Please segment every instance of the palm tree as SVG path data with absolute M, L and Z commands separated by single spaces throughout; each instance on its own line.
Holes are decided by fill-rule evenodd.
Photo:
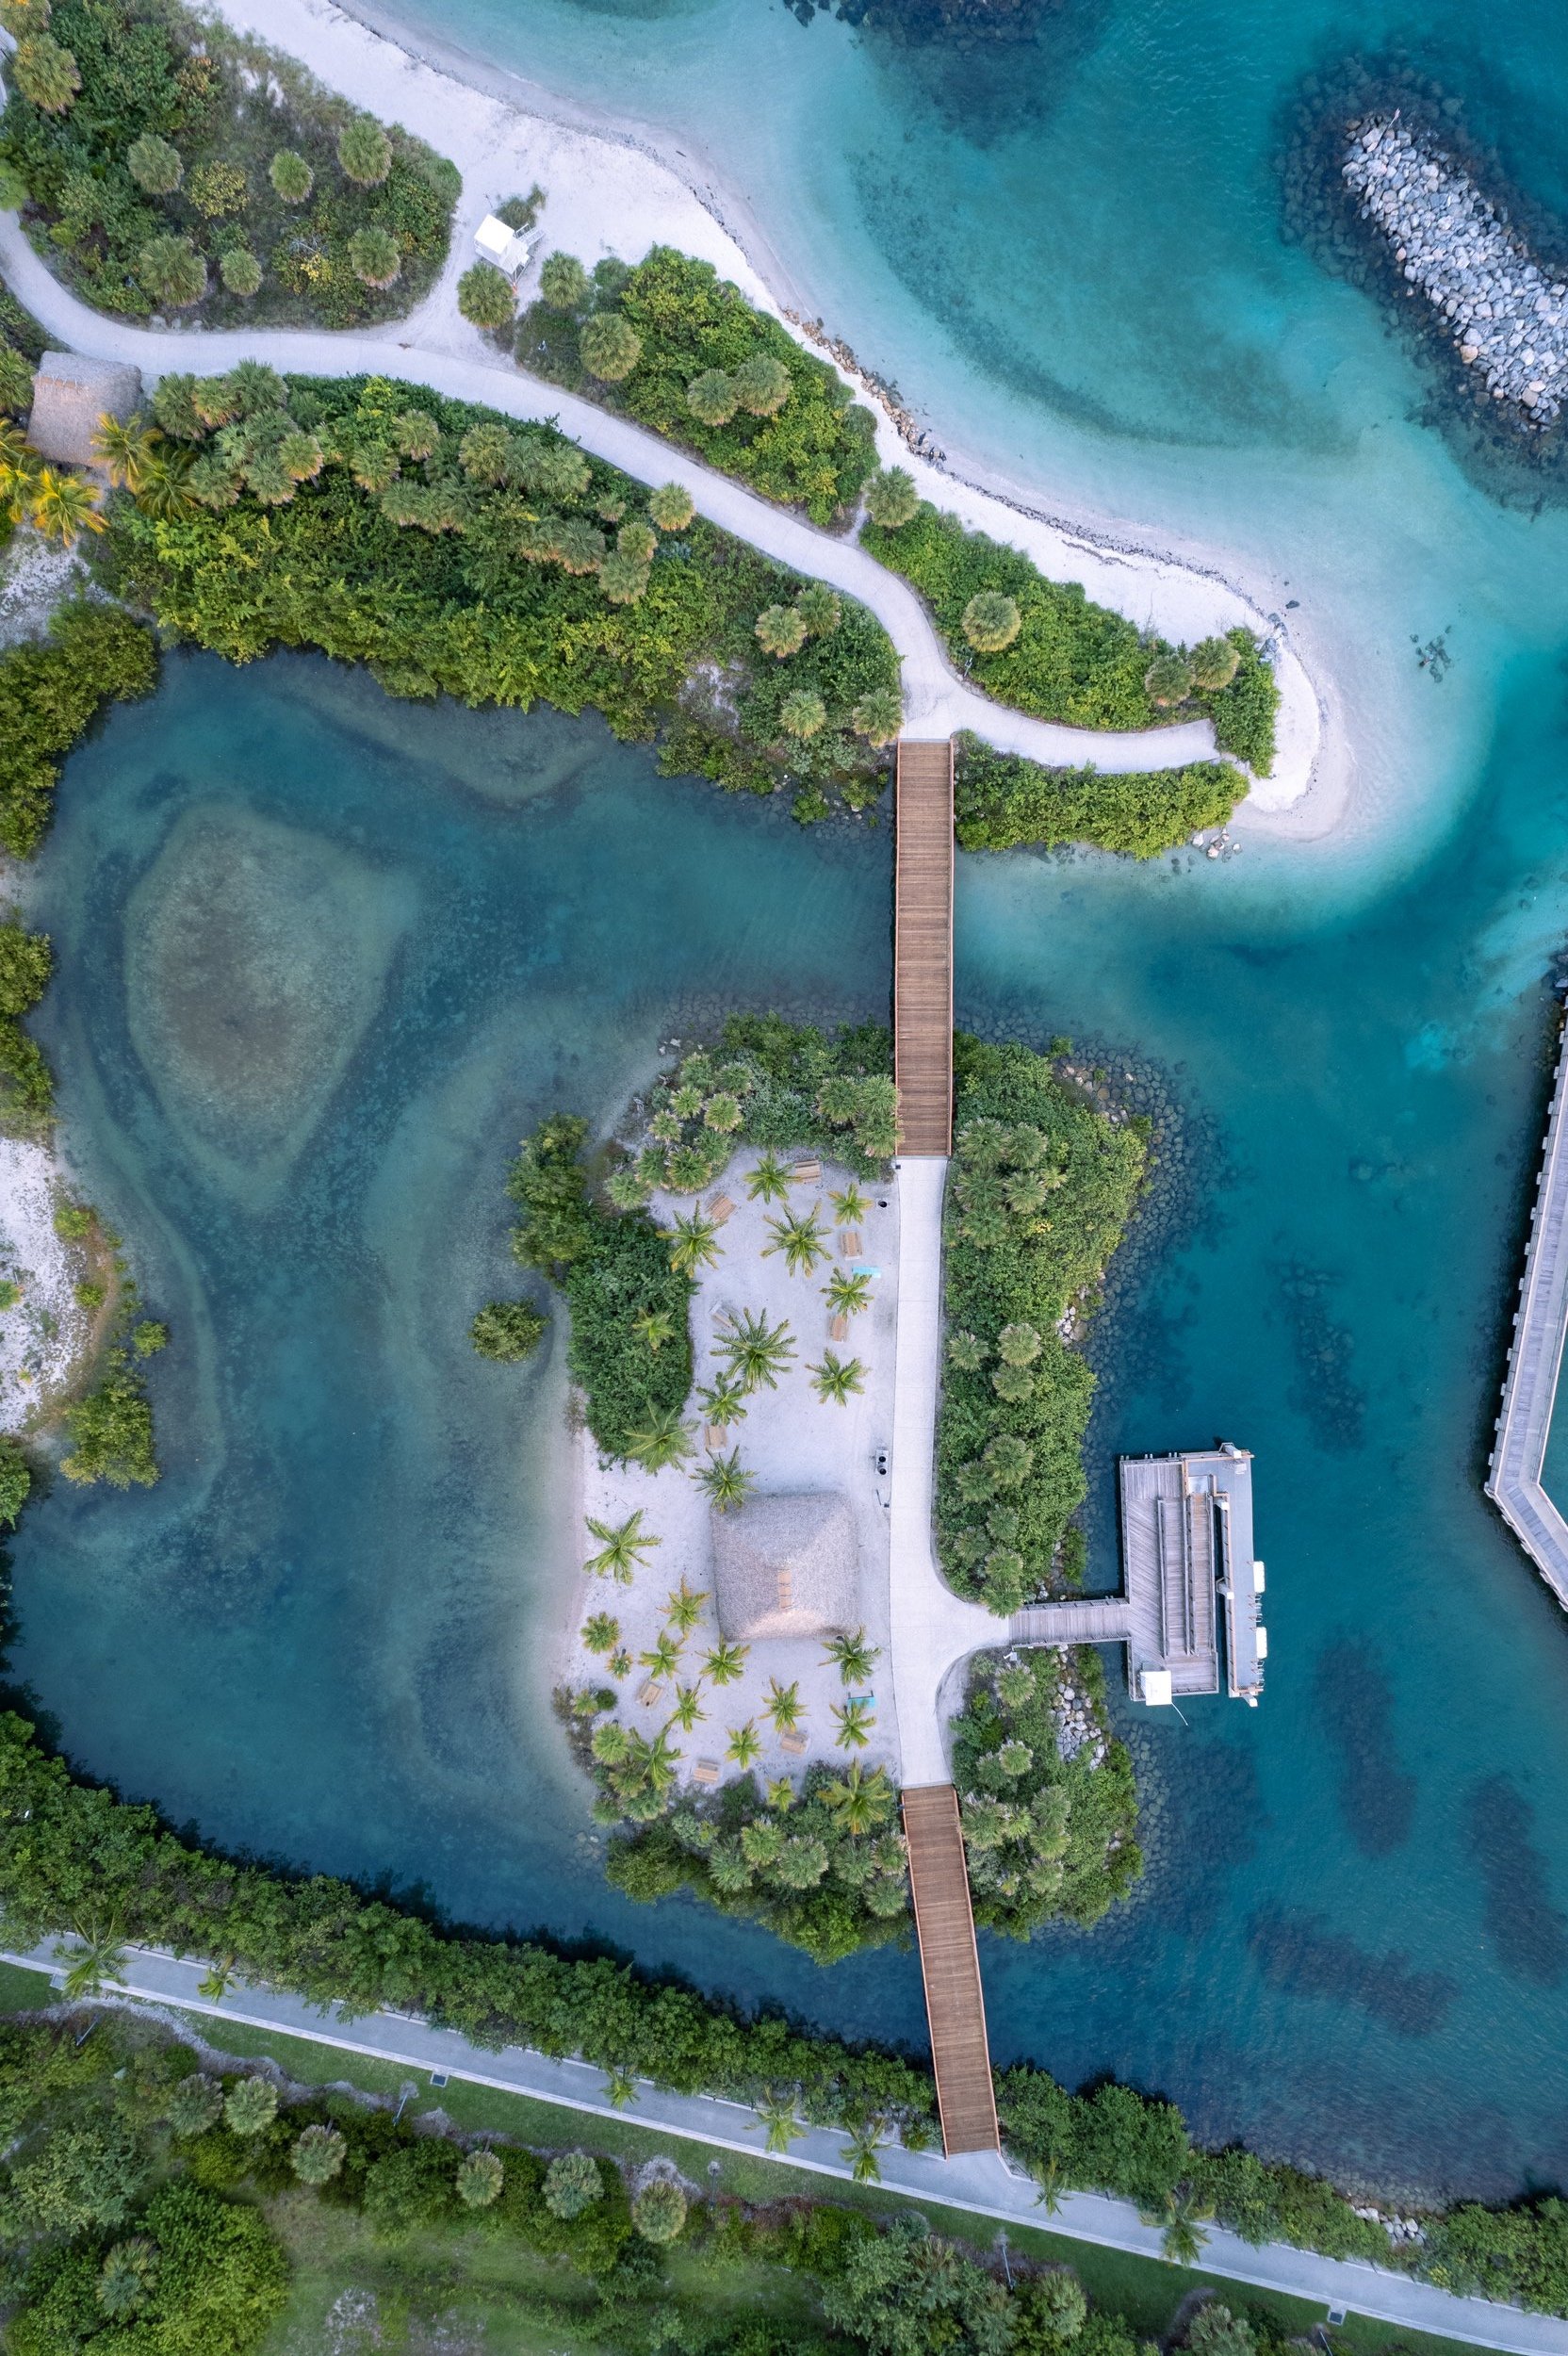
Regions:
M 771 1389 L 777 1388 L 777 1377 L 794 1354 L 792 1330 L 787 1319 L 771 1328 L 761 1313 L 747 1312 L 732 1326 L 719 1348 L 729 1363 L 729 1371 L 748 1394 L 764 1384 Z
M 864 1270 L 849 1270 L 841 1268 L 834 1271 L 824 1290 L 831 1313 L 835 1315 L 858 1315 L 870 1307 L 872 1300 L 872 1278 Z
M 832 1706 L 832 1713 L 839 1729 L 835 1737 L 836 1745 L 846 1749 L 865 1747 L 870 1740 L 870 1731 L 875 1722 L 871 1700 L 855 1696 L 844 1704 Z
M 676 1331 L 675 1319 L 668 1310 L 647 1307 L 638 1313 L 631 1320 L 632 1330 L 645 1344 L 655 1355 L 665 1341 L 673 1340 Z
M 1011 597 L 999 591 L 981 591 L 970 599 L 964 610 L 962 623 L 964 636 L 977 652 L 988 654 L 1002 651 L 1018 637 L 1021 623 L 1020 609 Z
M 1040 2164 L 1037 2172 L 1037 2179 L 1040 2188 L 1037 2197 L 1037 2205 L 1044 2207 L 1048 2215 L 1054 2215 L 1059 2211 L 1062 2193 L 1066 2189 L 1064 2166 L 1059 2158 L 1054 2155 Z
M 57 1948 L 57 1956 L 67 1965 L 60 1989 L 68 2003 L 97 1993 L 106 1981 L 122 1977 L 125 1969 L 122 1932 L 118 1923 L 90 1922 L 72 1925 L 78 1943 L 74 1949 Z
M 44 537 L 57 540 L 69 550 L 83 532 L 103 533 L 106 521 L 98 512 L 92 488 L 80 479 L 45 466 L 41 467 L 28 489 L 26 505 L 29 520 Z
M 793 1731 L 798 1725 L 802 1714 L 798 1682 L 792 1682 L 787 1687 L 781 1687 L 776 1677 L 771 1679 L 763 1709 L 779 1733 Z
M 762 1257 L 783 1252 L 790 1273 L 810 1275 L 827 1255 L 827 1235 L 819 1221 L 816 1211 L 804 1214 L 791 1213 L 765 1222 L 774 1240 L 764 1247 Z
M 588 1649 L 596 1654 L 611 1654 L 616 1649 L 620 1639 L 620 1624 L 612 1614 L 600 1612 L 589 1615 L 582 1627 L 582 1641 Z
M 695 1477 L 716 1510 L 722 1513 L 743 1502 L 755 1485 L 756 1474 L 742 1465 L 737 1448 L 728 1456 L 711 1455 Z
M 617 1582 L 629 1584 L 648 1550 L 663 1542 L 657 1536 L 643 1530 L 644 1509 L 638 1508 L 618 1527 L 588 1517 L 585 1525 L 590 1534 L 600 1542 L 600 1551 L 586 1562 L 584 1569 L 595 1576 L 612 1576 Z
M 113 486 L 126 488 L 134 495 L 140 492 L 153 449 L 163 439 L 159 429 L 138 415 L 123 420 L 105 412 L 101 417 L 91 443 L 94 458 L 106 467 Z
M 678 1688 L 669 1724 L 678 1725 L 682 1731 L 691 1733 L 698 1723 L 705 1720 L 709 1714 L 700 1706 L 701 1681 L 694 1685 Z
M 838 1813 L 846 1830 L 856 1839 L 876 1827 L 890 1814 L 893 1796 L 883 1769 L 878 1768 L 868 1777 L 858 1760 L 849 1767 L 842 1777 L 827 1786 L 822 1794 L 826 1805 Z
M 612 2107 L 619 2108 L 632 2101 L 635 2095 L 635 2082 L 629 2070 L 614 2065 L 609 2070 L 603 2091 Z
M 1183 2183 L 1168 2195 L 1166 2207 L 1167 2222 L 1162 2243 L 1162 2254 L 1173 2264 L 1189 2266 L 1197 2263 L 1207 2237 L 1199 2230 L 1200 2221 L 1213 2213 L 1190 2185 Z
M 662 1410 L 649 1410 L 644 1424 L 628 1436 L 627 1454 L 654 1475 L 693 1453 L 694 1442 L 678 1407 Z
M 166 446 L 150 457 L 143 469 L 141 484 L 136 495 L 139 509 L 153 520 L 176 520 L 191 513 L 196 504 L 187 484 L 194 461 L 189 451 Z
M 736 1680 L 742 1676 L 748 1647 L 721 1642 L 704 1656 L 702 1665 L 704 1673 L 715 1686 L 722 1687 Z
M 687 1215 L 676 1215 L 671 1229 L 670 1267 L 678 1273 L 692 1277 L 700 1268 L 716 1266 L 720 1254 L 717 1223 L 699 1210 Z
M 875 2117 L 850 2130 L 850 2139 L 841 2155 L 851 2163 L 851 2175 L 856 2184 L 875 2184 L 881 2181 L 877 2152 L 884 2136 L 885 2121 Z
M 787 2154 L 792 2141 L 803 2134 L 792 2098 L 770 2087 L 754 2105 L 754 2115 L 766 2131 L 765 2148 L 770 2153 Z
M 198 1993 L 210 2001 L 220 2002 L 227 1993 L 233 1982 L 237 1957 L 231 1953 L 211 1962 L 206 1972 L 198 1984 Z
M 880 1648 L 867 1644 L 865 1628 L 861 1628 L 852 1635 L 844 1634 L 830 1639 L 824 1665 L 834 1664 L 839 1667 L 842 1683 L 847 1686 L 865 1682 L 874 1663 L 880 1657 Z
M 797 1797 L 792 1781 L 786 1775 L 773 1779 L 767 1783 L 765 1795 L 768 1808 L 780 1814 L 787 1813 L 793 1806 Z
M 887 530 L 897 529 L 910 521 L 920 509 L 920 496 L 912 476 L 901 466 L 880 470 L 870 478 L 865 486 L 865 503 L 869 520 Z
M 872 1208 L 871 1199 L 853 1182 L 842 1190 L 831 1192 L 829 1199 L 833 1208 L 836 1223 L 849 1227 L 858 1227 Z
M 825 1350 L 822 1364 L 808 1367 L 813 1378 L 813 1388 L 824 1402 L 846 1404 L 851 1396 L 864 1390 L 864 1366 L 858 1359 L 841 1360 L 832 1350 Z
M 729 1375 L 722 1375 L 711 1386 L 698 1390 L 697 1399 L 707 1422 L 722 1430 L 732 1422 L 743 1419 L 746 1414 L 745 1392 Z
M 682 1752 L 669 1743 L 667 1728 L 661 1731 L 651 1745 L 644 1744 L 638 1762 L 644 1776 L 652 1790 L 662 1795 L 676 1780 L 677 1763 L 682 1756 Z
M 766 1201 L 787 1200 L 791 1177 L 784 1165 L 772 1151 L 763 1153 L 746 1178 L 747 1199 Z
M 667 1598 L 666 1613 L 668 1621 L 684 1637 L 695 1625 L 700 1618 L 707 1599 L 706 1591 L 692 1590 L 683 1575 L 678 1589 L 671 1591 Z
M 730 1730 L 730 1738 L 725 1756 L 743 1769 L 750 1767 L 760 1755 L 762 1745 L 752 1720 L 748 1720 L 740 1726 Z
M 681 1641 L 666 1629 L 661 1633 L 652 1647 L 641 1652 L 638 1657 L 640 1663 L 647 1669 L 652 1677 L 662 1679 L 673 1676 L 678 1667 L 683 1647 Z

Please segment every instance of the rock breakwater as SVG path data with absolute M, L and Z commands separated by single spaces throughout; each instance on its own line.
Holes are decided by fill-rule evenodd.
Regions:
M 1568 398 L 1568 284 L 1546 273 L 1468 173 L 1396 114 L 1365 117 L 1353 125 L 1341 171 L 1362 214 L 1388 241 L 1404 277 L 1446 322 L 1462 363 L 1479 368 L 1493 400 L 1511 405 L 1521 424 L 1539 429 L 1555 422 Z

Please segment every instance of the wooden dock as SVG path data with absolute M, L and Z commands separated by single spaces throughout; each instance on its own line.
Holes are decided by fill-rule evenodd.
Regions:
M 1187 1455 L 1122 1458 L 1119 1463 L 1123 1587 L 1120 1595 L 1070 1599 L 1024 1608 L 1011 1617 L 1010 1635 L 1014 1643 L 1054 1644 L 1119 1643 L 1125 1645 L 1128 1687 L 1140 1700 L 1156 1701 L 1217 1693 L 1220 1685 L 1218 1619 L 1223 1601 L 1227 1686 L 1233 1696 L 1254 1702 L 1262 1689 L 1267 1638 L 1258 1617 L 1264 1567 L 1254 1560 L 1250 1453 L 1240 1448 L 1224 1448 Z
M 954 759 L 951 740 L 922 742 L 900 741 L 897 753 L 894 992 L 894 1067 L 900 1097 L 900 1153 L 949 1155 L 952 1144 L 954 811 Z
M 999 2149 L 999 2135 L 972 1913 L 956 1792 L 949 1784 L 905 1789 L 901 1799 L 945 2155 Z
M 1568 1522 L 1543 1484 L 1544 1462 L 1558 1392 L 1568 1316 L 1568 1039 L 1565 1036 L 1556 1077 L 1506 1380 L 1486 1490 L 1562 1607 L 1568 1610 Z

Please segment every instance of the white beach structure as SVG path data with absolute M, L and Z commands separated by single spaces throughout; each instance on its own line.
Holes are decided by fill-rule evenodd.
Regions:
M 514 230 L 497 215 L 487 213 L 475 231 L 474 243 L 480 257 L 500 270 L 514 284 L 527 267 L 536 241 L 525 234 Z

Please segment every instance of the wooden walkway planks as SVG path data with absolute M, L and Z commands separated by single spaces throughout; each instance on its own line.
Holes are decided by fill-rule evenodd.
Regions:
M 900 1152 L 911 1154 L 948 1155 L 952 1148 L 952 1099 L 954 824 L 954 762 L 952 743 L 899 741 L 897 756 L 894 995 L 894 1060 L 900 1101 Z
M 982 1989 L 956 1792 L 952 1785 L 906 1788 L 901 1798 L 945 2154 L 1000 2149 Z

